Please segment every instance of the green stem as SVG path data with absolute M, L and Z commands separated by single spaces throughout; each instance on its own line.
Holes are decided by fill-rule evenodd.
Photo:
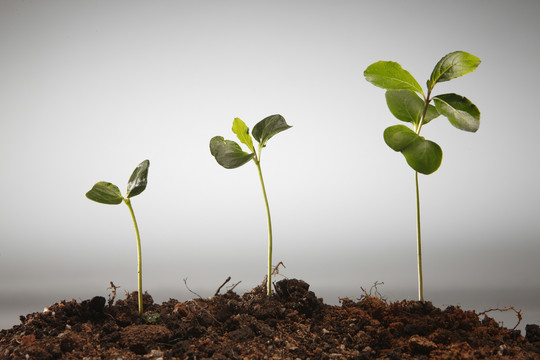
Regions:
M 431 89 L 429 89 L 427 95 L 427 96 L 424 100 L 425 103 L 421 119 L 418 125 L 415 130 L 418 135 L 420 134 L 420 131 L 423 125 L 424 120 L 428 110 L 429 104 L 431 100 L 430 97 L 431 93 Z
M 417 230 L 417 253 L 418 275 L 418 294 L 420 302 L 424 302 L 423 291 L 423 286 L 422 263 L 421 237 L 420 214 L 420 200 L 419 193 L 418 176 L 418 172 L 415 172 L 416 197 L 416 208 Z
M 266 192 L 262 173 L 260 163 L 260 154 L 258 158 L 254 158 L 255 163 L 257 167 L 262 188 L 263 195 L 264 197 L 267 215 L 268 225 L 268 263 L 267 286 L 267 295 L 271 296 L 272 292 L 271 287 L 272 281 L 271 283 L 272 267 L 272 231 L 270 211 Z
M 138 310 L 140 315 L 143 316 L 143 304 L 142 281 L 142 259 L 141 244 L 139 232 L 137 223 L 131 203 L 129 198 L 124 200 L 125 204 L 127 205 L 130 211 L 132 219 L 134 224 L 137 242 L 137 247 L 138 269 Z
M 416 216 L 417 238 L 417 255 L 418 277 L 418 293 L 419 301 L 424 302 L 423 289 L 422 257 L 421 240 L 420 208 L 420 200 L 418 178 L 418 173 L 419 172 L 415 171 L 415 177 L 416 199 Z M 430 88 L 425 99 L 424 109 L 420 121 L 415 129 L 416 132 L 419 136 L 428 108 L 429 104 L 431 100 L 430 97 L 432 88 Z

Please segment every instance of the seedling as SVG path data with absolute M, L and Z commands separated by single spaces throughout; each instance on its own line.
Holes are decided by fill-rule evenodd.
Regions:
M 149 160 L 145 160 L 136 167 L 128 181 L 126 197 L 123 197 L 118 187 L 112 183 L 101 181 L 95 184 L 91 190 L 86 193 L 86 197 L 91 200 L 104 204 L 112 205 L 116 205 L 124 202 L 128 207 L 134 224 L 136 236 L 137 244 L 138 270 L 138 309 L 141 316 L 143 315 L 143 303 L 142 280 L 142 260 L 140 236 L 137 223 L 131 203 L 130 198 L 140 194 L 144 191 L 147 185 L 147 181 L 149 164 Z
M 442 149 L 434 142 L 426 139 L 420 135 L 421 128 L 440 115 L 447 117 L 451 124 L 458 129 L 470 132 L 477 132 L 480 122 L 480 113 L 477 107 L 465 97 L 452 93 L 432 96 L 433 89 L 437 83 L 448 81 L 474 71 L 480 64 L 480 59 L 473 55 L 462 51 L 457 51 L 446 55 L 437 63 L 427 83 L 427 95 L 412 75 L 401 67 L 399 63 L 388 61 L 379 61 L 369 66 L 364 73 L 366 80 L 379 87 L 386 89 L 386 101 L 391 113 L 399 120 L 410 123 L 413 129 L 403 125 L 396 125 L 388 127 L 384 132 L 384 139 L 387 145 L 395 151 L 402 153 L 408 163 L 415 171 L 417 235 L 418 287 L 419 300 L 424 302 L 423 289 L 419 190 L 418 179 L 418 172 L 427 175 L 433 173 L 439 168 L 442 161 Z M 433 101 L 434 105 L 429 104 Z
M 262 151 L 269 139 L 278 133 L 291 128 L 281 115 L 273 115 L 265 118 L 255 125 L 252 130 L 253 137 L 259 143 L 257 151 L 255 151 L 252 138 L 249 133 L 249 129 L 241 119 L 234 118 L 232 130 L 237 136 L 240 141 L 247 146 L 250 152 L 244 152 L 239 144 L 231 140 L 226 140 L 220 136 L 213 137 L 210 142 L 210 151 L 220 165 L 227 169 L 233 169 L 241 166 L 252 160 L 253 160 L 257 168 L 261 185 L 266 208 L 268 225 L 268 261 L 267 284 L 267 294 L 271 296 L 272 254 L 272 231 L 270 211 L 265 187 L 260 164 Z

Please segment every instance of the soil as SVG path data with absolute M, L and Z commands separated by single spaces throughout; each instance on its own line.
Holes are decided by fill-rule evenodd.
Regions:
M 408 301 L 388 302 L 379 296 L 366 295 L 357 300 L 341 299 L 341 305 L 326 305 L 309 290 L 309 285 L 302 280 L 286 279 L 275 283 L 275 294 L 267 297 L 264 285 L 240 296 L 232 291 L 209 298 L 200 298 L 182 302 L 172 299 L 161 304 L 154 304 L 151 295 L 144 294 L 144 317 L 138 316 L 137 292 L 117 301 L 98 296 L 86 301 L 62 301 L 49 307 L 43 312 L 21 316 L 21 324 L 0 332 L 0 359 L 108 359 L 112 360 L 151 359 L 324 359 L 540 359 L 540 330 L 538 325 L 527 325 L 525 338 L 520 331 L 501 327 L 494 319 L 452 306 L 442 309 L 433 306 L 430 302 Z

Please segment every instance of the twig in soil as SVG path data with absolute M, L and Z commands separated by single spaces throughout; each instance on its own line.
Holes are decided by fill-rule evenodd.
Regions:
M 214 295 L 215 296 L 217 296 L 224 285 L 231 280 L 231 279 L 230 275 L 224 282 L 216 291 Z
M 187 284 L 187 278 L 184 278 L 183 280 L 185 285 L 188 290 L 188 291 L 202 299 L 202 296 L 201 296 L 195 292 L 190 289 Z
M 242 282 L 240 281 L 230 287 L 229 286 L 228 291 L 232 291 Z
M 285 276 L 279 273 L 279 268 L 280 264 L 283 268 L 287 268 L 286 267 L 282 261 L 280 261 L 274 268 L 272 272 L 272 275 L 281 275 L 286 278 Z
M 478 316 L 482 315 L 486 315 L 488 312 L 497 311 L 504 312 L 509 311 L 511 310 L 515 312 L 518 319 L 518 321 L 516 325 L 511 329 L 514 330 L 518 327 L 522 320 L 522 310 L 516 310 L 514 306 L 508 306 L 510 307 L 498 308 L 490 309 L 485 311 L 478 314 Z
M 369 293 L 362 287 L 360 287 L 362 291 L 364 294 L 362 295 L 360 300 L 367 297 L 375 297 L 381 300 L 386 301 L 386 299 L 379 293 L 378 288 L 379 285 L 384 285 L 384 282 L 380 282 L 376 281 L 375 282 L 371 287 L 369 291 Z M 374 295 L 373 293 L 374 290 Z
M 287 278 L 287 277 L 281 274 L 280 274 L 279 269 L 280 264 L 283 268 L 287 268 L 281 260 L 273 269 L 271 273 L 271 275 L 279 275 L 283 276 L 286 280 Z M 261 285 L 262 287 L 266 289 L 268 275 L 266 275 Z
M 110 283 L 110 287 L 109 287 L 105 290 L 111 290 L 111 294 L 108 295 L 108 305 L 110 309 L 114 303 L 114 301 L 116 297 L 116 290 L 121 287 L 119 286 L 115 286 L 113 282 L 111 280 Z

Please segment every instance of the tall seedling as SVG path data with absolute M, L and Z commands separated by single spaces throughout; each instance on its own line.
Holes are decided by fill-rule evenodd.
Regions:
M 86 192 L 86 197 L 91 200 L 104 204 L 112 205 L 116 205 L 124 202 L 128 207 L 134 224 L 136 236 L 137 244 L 138 270 L 138 309 L 141 317 L 143 314 L 142 269 L 142 260 L 140 236 L 136 220 L 130 199 L 144 191 L 147 185 L 147 181 L 149 164 L 149 160 L 145 160 L 136 167 L 128 181 L 126 197 L 123 197 L 118 187 L 112 183 L 101 181 L 95 184 L 90 191 Z
M 237 136 L 240 141 L 247 146 L 250 152 L 244 152 L 238 143 L 231 140 L 226 140 L 220 136 L 213 137 L 210 141 L 210 151 L 220 165 L 227 169 L 231 169 L 239 167 L 253 160 L 257 168 L 261 185 L 266 208 L 268 225 L 268 261 L 267 284 L 267 294 L 271 296 L 272 252 L 272 229 L 270 211 L 265 187 L 260 164 L 262 151 L 269 139 L 278 133 L 291 128 L 281 115 L 272 115 L 262 120 L 254 126 L 252 133 L 253 137 L 259 144 L 256 152 L 253 143 L 252 137 L 249 133 L 249 129 L 241 119 L 234 118 L 232 130 Z
M 477 107 L 465 97 L 452 93 L 432 96 L 432 91 L 437 83 L 448 81 L 474 71 L 481 62 L 478 57 L 462 51 L 457 51 L 446 55 L 437 63 L 427 83 L 427 95 L 413 76 L 396 62 L 386 61 L 379 61 L 369 66 L 364 73 L 366 80 L 379 87 L 386 89 L 386 102 L 391 112 L 397 119 L 412 124 L 412 129 L 404 125 L 396 125 L 388 127 L 384 132 L 384 139 L 387 145 L 395 151 L 402 153 L 408 163 L 415 171 L 417 235 L 418 287 L 419 300 L 424 302 L 423 287 L 419 193 L 418 178 L 418 173 L 431 174 L 438 169 L 442 161 L 442 149 L 434 142 L 426 139 L 420 135 L 421 128 L 440 115 L 447 117 L 451 124 L 458 129 L 470 132 L 477 132 L 480 122 L 480 113 Z M 434 105 L 429 104 L 433 101 Z

